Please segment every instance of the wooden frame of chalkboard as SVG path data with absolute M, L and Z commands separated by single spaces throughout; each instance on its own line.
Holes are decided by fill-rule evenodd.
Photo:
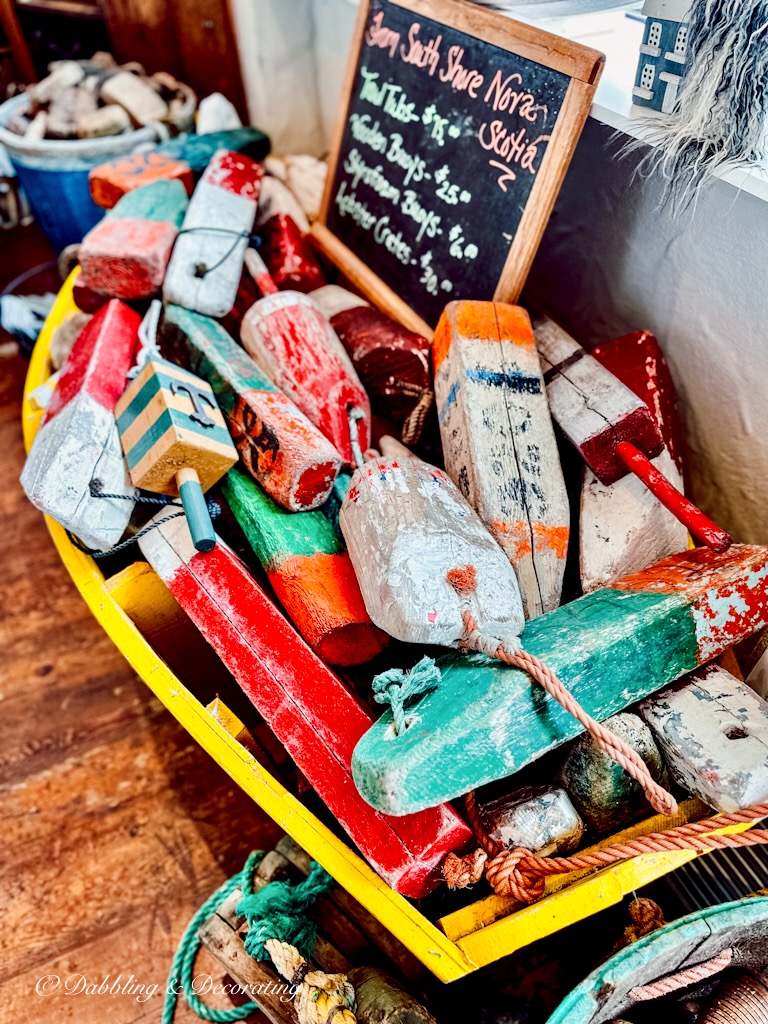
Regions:
M 331 155 L 321 212 L 311 231 L 315 244 L 365 297 L 412 329 L 430 337 L 443 305 L 455 297 L 515 302 L 519 297 L 585 120 L 604 64 L 603 54 L 464 0 L 362 0 Z

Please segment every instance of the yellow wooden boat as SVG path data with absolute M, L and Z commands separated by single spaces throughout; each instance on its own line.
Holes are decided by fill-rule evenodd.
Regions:
M 282 785 L 236 738 L 243 728 L 237 717 L 220 704 L 215 717 L 158 653 L 152 639 L 163 635 L 166 646 L 175 629 L 189 629 L 189 622 L 180 623 L 178 606 L 150 567 L 141 561 L 106 579 L 96 561 L 75 548 L 60 525 L 47 518 L 48 528 L 63 562 L 87 605 L 129 663 L 178 721 L 250 797 L 442 981 L 450 982 L 622 900 L 625 896 L 697 856 L 685 851 L 647 854 L 587 875 L 583 872 L 548 880 L 546 896 L 533 905 L 523 906 L 492 894 L 432 922 L 413 904 L 389 888 L 361 858 Z M 51 376 L 49 346 L 54 328 L 75 308 L 72 293 L 74 271 L 59 293 L 33 352 L 27 377 L 22 417 L 25 446 L 29 449 L 43 415 L 29 395 Z M 686 801 L 675 819 L 651 818 L 594 847 L 706 816 L 708 809 L 697 801 Z M 739 831 L 749 826 L 736 826 L 722 831 Z

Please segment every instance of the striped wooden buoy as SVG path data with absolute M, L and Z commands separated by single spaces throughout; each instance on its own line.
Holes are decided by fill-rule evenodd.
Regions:
M 210 551 L 215 544 L 215 537 L 204 495 L 237 461 L 238 457 L 210 385 L 198 377 L 165 360 L 154 358 L 148 361 L 125 391 L 115 408 L 119 433 L 129 472 L 134 486 L 158 493 L 181 496 L 194 545 L 198 551 Z

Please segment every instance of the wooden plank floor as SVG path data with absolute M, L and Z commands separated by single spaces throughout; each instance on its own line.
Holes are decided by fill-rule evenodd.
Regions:
M 129 1024 L 159 1020 L 170 962 L 185 925 L 206 897 L 241 866 L 250 850 L 273 844 L 278 830 L 187 735 L 132 672 L 85 607 L 59 560 L 40 514 L 28 504 L 17 481 L 24 459 L 19 419 L 25 361 L 4 347 L 0 364 L 0 534 L 4 539 L 0 588 L 0 1023 L 21 1021 Z M 222 980 L 214 962 L 201 955 L 196 971 L 201 985 Z M 83 986 L 99 987 L 105 978 L 114 993 L 86 994 Z M 184 1006 L 177 1014 L 179 1024 L 199 1019 Z M 232 1006 L 227 996 L 210 997 L 211 1005 Z

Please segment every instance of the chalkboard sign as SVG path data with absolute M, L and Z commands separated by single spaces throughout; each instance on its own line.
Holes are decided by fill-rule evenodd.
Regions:
M 362 5 L 348 77 L 348 84 L 321 214 L 313 232 L 319 245 L 367 296 L 417 330 L 433 328 L 448 300 L 462 298 L 517 300 L 588 111 L 603 63 L 602 54 L 460 0 L 369 0 Z

